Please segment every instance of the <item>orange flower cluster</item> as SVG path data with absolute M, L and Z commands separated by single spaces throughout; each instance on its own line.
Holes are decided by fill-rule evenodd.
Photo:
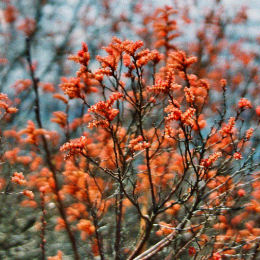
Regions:
M 81 219 L 77 225 L 78 230 L 85 232 L 89 235 L 91 235 L 95 232 L 95 228 L 92 224 L 91 221 L 90 221 L 86 219 Z
M 54 119 L 53 117 L 51 120 L 51 121 L 56 123 L 59 124 L 61 128 L 64 128 L 67 124 L 67 114 L 62 111 L 57 111 L 53 112 Z
M 84 96 L 82 92 L 81 91 L 84 87 L 84 86 L 81 82 L 80 78 L 69 78 L 71 79 L 62 78 L 63 83 L 62 83 L 59 85 L 62 90 L 63 90 L 64 94 L 68 95 L 70 99 L 77 98 L 83 98 Z
M 71 222 L 79 219 L 83 216 L 85 216 L 85 218 L 88 214 L 86 208 L 86 206 L 82 203 L 73 203 L 66 209 L 66 213 L 68 216 L 68 220 Z
M 167 222 L 161 221 L 159 223 L 160 229 L 155 233 L 159 236 L 165 235 L 164 236 L 168 235 L 174 231 L 174 225 L 166 223 Z
M 107 46 L 103 48 L 107 53 L 108 54 L 106 57 L 102 57 L 98 55 L 96 58 L 101 64 L 102 68 L 105 69 L 104 73 L 108 73 L 112 76 L 111 71 L 115 71 L 117 68 L 118 63 L 120 59 L 120 57 L 123 51 L 122 47 L 125 46 L 126 48 L 127 44 L 125 43 L 126 44 L 122 44 L 121 40 L 115 37 L 113 37 L 112 42 Z M 139 48 L 136 44 L 136 49 Z M 130 47 L 133 47 L 133 51 L 135 48 L 132 46 Z M 101 72 L 100 70 L 99 73 Z M 108 68 L 108 72 L 107 70 Z
M 168 208 L 165 212 L 170 215 L 175 215 L 180 211 L 181 207 L 181 205 L 180 204 L 176 204 L 173 200 L 168 201 L 165 205 L 166 208 Z
M 194 115 L 196 111 L 196 109 L 194 108 L 188 108 L 188 110 L 184 112 L 181 116 L 181 119 L 182 123 L 188 125 L 193 126 L 194 122 L 193 118 L 192 118 Z
M 156 44 L 155 42 L 155 47 L 159 48 L 163 46 L 165 46 L 166 50 L 176 49 L 176 47 L 172 44 L 169 42 L 179 36 L 179 32 L 176 32 L 177 28 L 177 22 L 173 19 L 171 17 L 172 15 L 177 13 L 177 11 L 173 9 L 173 8 L 169 6 L 165 6 L 165 8 L 161 8 L 157 10 L 157 14 L 155 14 L 154 24 L 153 25 L 155 36 L 157 39 Z
M 150 51 L 149 49 L 145 49 L 136 54 L 134 57 L 135 58 L 137 67 L 141 67 L 145 65 L 150 61 L 151 61 L 155 64 L 156 64 L 162 59 L 162 55 L 156 50 L 154 50 Z
M 5 110 L 5 113 L 9 113 L 10 114 L 15 113 L 19 110 L 18 109 L 14 107 L 10 107 L 10 103 L 11 103 L 7 95 L 2 93 L 0 93 L 0 109 L 2 109 L 1 108 Z M 0 110 L 0 114 L 1 114 L 1 110 Z
M 103 180 L 98 177 L 92 178 L 88 172 L 85 172 L 77 166 L 76 166 L 72 160 L 66 160 L 65 170 L 63 171 L 63 175 L 65 178 L 65 183 L 60 193 L 65 198 L 68 194 L 76 199 L 79 203 L 74 203 L 69 207 L 67 208 L 68 220 L 73 221 L 84 218 L 88 217 L 88 207 L 97 207 L 97 214 L 102 214 L 106 212 L 107 208 L 110 204 L 109 199 L 104 201 L 102 196 L 105 188 L 108 183 L 105 184 Z M 87 161 L 82 157 L 78 159 L 80 159 L 80 167 L 85 167 Z M 100 167 L 103 167 L 104 162 Z
M 63 219 L 59 217 L 58 217 L 56 221 L 57 221 L 57 225 L 55 226 L 55 230 L 58 231 L 64 230 L 66 226 L 66 225 Z
M 37 171 L 36 172 L 35 174 L 28 176 L 28 187 L 35 188 L 41 192 L 42 192 L 47 195 L 48 194 L 52 197 L 52 194 L 55 188 L 55 184 L 56 186 L 53 176 L 53 174 L 48 168 L 44 167 L 43 168 Z M 45 196 L 45 199 L 49 199 L 47 198 L 49 197 Z
M 179 103 L 175 100 L 174 99 L 173 104 L 171 100 L 170 103 L 165 109 L 165 112 L 169 114 L 166 118 L 166 122 L 171 122 L 172 120 L 179 121 L 186 125 L 192 126 L 194 125 L 194 121 L 193 117 L 197 109 L 189 107 L 183 114 L 182 111 L 181 111 Z
M 40 82 L 39 85 L 42 89 L 43 91 L 47 93 L 51 93 L 55 92 L 55 89 L 54 84 L 47 82 Z
M 81 232 L 81 236 L 82 240 L 86 240 L 87 236 L 88 236 L 92 235 L 95 231 L 95 228 L 91 222 L 91 221 L 85 219 L 81 219 L 77 225 L 78 230 L 82 231 Z
M 138 137 L 130 141 L 128 147 L 133 151 L 138 151 L 143 150 L 150 147 L 150 144 L 148 142 L 144 141 L 143 142 L 143 138 L 142 136 L 138 136 Z
M 252 104 L 251 103 L 248 99 L 244 98 L 241 98 L 238 103 L 238 107 L 242 109 L 248 109 L 252 108 Z
M 24 141 L 24 142 L 37 145 L 39 141 L 38 142 L 39 136 L 45 135 L 48 132 L 44 129 L 38 128 L 38 129 L 36 128 L 34 123 L 30 120 L 27 122 L 27 128 L 24 129 L 19 132 L 19 134 L 20 136 L 25 134 L 27 137 Z
M 24 91 L 29 89 L 31 87 L 32 83 L 33 82 L 29 79 L 22 79 L 24 80 L 19 80 L 14 83 L 13 87 L 15 90 L 17 95 Z
M 9 150 L 4 153 L 4 158 L 8 160 L 11 164 L 20 163 L 25 164 L 23 165 L 28 165 L 32 160 L 33 159 L 29 156 L 23 155 L 19 155 L 20 149 L 21 148 L 16 147 L 15 149 Z
M 29 198 L 32 199 L 34 199 L 34 193 L 32 191 L 28 190 L 24 190 L 23 192 L 23 196 L 24 195 Z
M 220 152 L 215 152 L 206 159 L 204 159 L 202 160 L 200 165 L 208 168 L 209 167 L 222 156 L 222 153 Z
M 134 56 L 137 50 L 143 46 L 143 41 L 139 41 L 141 40 L 135 42 L 128 40 L 122 41 L 116 38 L 113 38 L 114 41 L 118 44 L 117 46 L 121 51 L 122 53 L 123 51 L 125 52 L 131 56 Z
M 74 155 L 79 154 L 83 152 L 83 150 L 88 142 L 88 140 L 86 136 L 82 136 L 79 138 L 71 140 L 68 142 L 64 144 L 60 147 L 60 151 L 65 152 L 63 151 L 67 151 L 69 152 L 65 157 L 66 160 Z
M 182 112 L 180 109 L 180 105 L 178 101 L 176 100 L 172 100 L 174 101 L 169 101 L 170 104 L 164 109 L 165 112 L 169 114 L 166 119 L 166 121 L 177 120 L 179 120 L 181 118 Z
M 233 158 L 237 160 L 241 160 L 242 158 L 242 156 L 240 152 L 236 152 L 233 154 Z
M 16 184 L 23 185 L 27 184 L 26 183 L 26 181 L 22 172 L 14 172 L 13 177 L 11 179 L 12 182 Z
M 194 94 L 191 88 L 189 88 L 185 87 L 184 89 L 186 100 L 188 103 L 193 103 L 195 98 Z
M 95 79 L 102 80 L 104 75 L 112 75 L 111 73 L 117 69 L 118 63 L 122 55 L 124 65 L 130 69 L 134 69 L 136 64 L 137 67 L 141 67 L 145 65 L 150 61 L 154 62 L 154 64 L 158 63 L 162 59 L 162 55 L 156 50 L 151 51 L 148 49 L 143 50 L 138 53 L 135 52 L 144 45 L 142 41 L 137 41 L 135 42 L 127 40 L 123 41 L 113 36 L 112 43 L 103 49 L 109 54 L 105 57 L 97 56 L 97 60 L 101 63 L 102 68 L 98 70 L 95 74 Z M 134 62 L 131 61 L 131 57 L 133 58 Z
M 182 113 L 182 111 L 177 107 L 172 107 L 170 111 L 170 114 L 166 117 L 166 121 L 168 122 L 174 120 L 180 120 Z
M 53 98 L 60 100 L 63 102 L 65 103 L 63 104 L 67 104 L 68 102 L 68 100 L 62 95 L 58 93 L 54 93 L 56 94 L 53 94 Z
M 176 83 L 175 80 L 174 74 L 173 70 L 169 70 L 166 72 L 166 76 L 165 79 L 156 78 L 155 85 L 148 87 L 148 90 L 154 92 L 158 94 L 162 93 L 167 94 L 165 93 L 169 93 L 169 91 L 173 91 L 181 89 L 182 86 Z
M 4 20 L 8 23 L 12 23 L 17 19 L 18 11 L 13 5 L 7 4 L 6 7 L 3 12 Z M 6 3 L 8 3 L 7 1 Z
M 87 67 L 90 59 L 90 55 L 88 51 L 88 47 L 86 43 L 83 42 L 82 45 L 82 49 L 78 51 L 77 55 L 70 55 L 68 59 L 80 64 Z
M 47 258 L 49 260 L 62 260 L 63 259 L 62 255 L 63 257 L 62 251 L 58 250 L 58 252 L 56 256 L 52 256 Z
M 187 57 L 185 52 L 181 51 L 176 51 L 169 54 L 170 60 L 169 66 L 172 68 L 173 68 L 178 71 L 183 71 L 185 70 L 193 64 L 197 62 L 197 57 L 193 56 L 189 57 Z
M 118 92 L 114 92 L 109 98 L 105 103 L 105 101 L 101 101 L 94 105 L 90 107 L 88 111 L 96 114 L 96 116 L 100 116 L 102 118 L 101 120 L 97 120 L 89 124 L 89 127 L 98 126 L 107 127 L 109 126 L 109 122 L 114 120 L 113 119 L 118 115 L 119 111 L 117 109 L 113 109 L 112 107 L 114 103 L 114 102 L 123 97 L 123 94 Z
M 29 36 L 33 34 L 36 28 L 36 21 L 34 19 L 26 17 L 26 18 L 21 21 L 17 28 L 19 30 L 23 32 L 24 32 L 25 35 L 29 37 Z
M 223 126 L 220 132 L 223 135 L 229 135 L 233 133 L 234 131 L 235 122 L 235 118 L 233 117 L 232 116 L 229 120 L 228 124 Z
M 254 132 L 254 129 L 253 128 L 249 128 L 246 132 L 245 138 L 247 139 L 245 140 L 249 140 L 252 136 Z

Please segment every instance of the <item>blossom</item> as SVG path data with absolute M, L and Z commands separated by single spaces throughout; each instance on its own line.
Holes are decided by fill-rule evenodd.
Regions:
M 228 124 L 223 126 L 220 132 L 222 135 L 228 134 L 232 134 L 234 129 L 235 123 L 235 119 L 234 117 L 230 117 Z
M 34 195 L 32 191 L 28 190 L 24 190 L 23 192 L 23 196 L 24 195 L 31 199 L 34 199 Z
M 251 138 L 254 132 L 254 129 L 253 128 L 249 128 L 246 132 L 245 138 L 248 140 Z
M 63 90 L 64 94 L 68 95 L 71 99 L 76 98 L 82 98 L 83 96 L 81 92 L 81 90 L 84 86 L 83 85 L 80 81 L 80 78 L 69 78 L 71 79 L 62 78 L 62 83 L 59 85 L 62 90 Z
M 48 132 L 44 129 L 40 128 L 37 129 L 35 126 L 34 121 L 33 123 L 30 119 L 27 123 L 27 127 L 24 129 L 20 131 L 19 130 L 19 135 L 23 135 L 26 134 L 27 136 L 27 138 L 25 140 L 26 143 L 35 144 L 39 143 L 38 142 L 38 137 L 47 133 Z
M 168 65 L 178 71 L 183 71 L 194 63 L 197 62 L 197 58 L 193 56 L 189 57 L 187 57 L 185 52 L 181 51 L 176 51 L 169 54 L 169 55 L 171 59 L 171 63 Z
M 237 192 L 238 196 L 241 197 L 245 196 L 246 195 L 246 191 L 243 189 L 239 189 Z
M 58 217 L 57 220 L 57 225 L 55 226 L 55 230 L 58 231 L 65 229 L 66 225 L 64 220 L 60 217 Z
M 195 97 L 192 90 L 190 88 L 186 87 L 184 89 L 186 100 L 188 103 L 193 103 L 195 98 Z
M 53 111 L 53 116 L 54 116 L 51 120 L 51 121 L 56 123 L 60 125 L 60 127 L 64 128 L 66 126 L 67 122 L 67 114 L 61 111 L 55 111 L 54 113 Z
M 195 248 L 193 247 L 189 247 L 189 250 L 188 251 L 190 256 L 194 256 L 196 253 L 197 252 Z
M 62 251 L 58 250 L 58 252 L 56 256 L 54 256 L 48 257 L 48 260 L 62 260 L 63 259 L 62 254 L 63 256 Z
M 123 62 L 126 67 L 129 67 L 131 64 L 131 56 L 129 54 L 125 53 L 123 56 Z
M 143 141 L 143 137 L 141 136 L 139 136 L 134 139 L 130 141 L 128 146 L 131 150 L 136 151 L 143 150 L 150 147 L 150 145 L 147 141 Z
M 12 177 L 11 180 L 13 183 L 21 185 L 25 185 L 26 183 L 26 181 L 22 172 L 14 172 Z
M 62 95 L 58 93 L 54 93 L 56 94 L 53 94 L 53 98 L 63 101 L 66 105 L 68 102 L 68 100 Z
M 10 107 L 10 104 L 11 102 L 6 94 L 2 93 L 0 93 L 0 110 L 1 108 L 5 110 L 5 112 L 10 114 L 15 113 L 19 110 L 18 109 L 14 107 Z M 0 112 L 1 114 L 1 110 Z
M 74 139 L 67 142 L 60 147 L 60 151 L 65 152 L 63 151 L 68 151 L 68 153 L 65 157 L 65 159 L 67 159 L 76 154 L 78 154 L 82 153 L 83 150 L 88 142 L 88 138 L 87 140 L 86 136 L 81 136 L 80 138 Z
M 177 23 L 175 19 L 171 17 L 173 15 L 177 13 L 177 11 L 171 7 L 170 6 L 166 6 L 163 8 L 159 8 L 155 16 L 153 25 L 154 31 L 157 41 L 156 40 L 155 45 L 158 49 L 159 48 L 163 46 L 168 50 L 175 49 L 176 47 L 172 44 L 169 42 L 179 36 L 179 34 L 177 31 Z
M 13 5 L 7 4 L 6 8 L 4 9 L 3 14 L 4 20 L 8 23 L 13 23 L 17 18 L 18 12 L 17 10 Z M 6 3 L 8 3 L 7 1 Z
M 196 109 L 194 108 L 190 108 L 182 114 L 181 117 L 182 122 L 187 125 L 191 125 L 192 127 L 193 123 L 193 119 L 192 118 L 195 113 Z
M 203 159 L 201 163 L 201 166 L 208 167 L 210 167 L 220 156 L 221 158 L 222 153 L 220 152 L 216 152 L 214 153 L 207 158 L 208 159 Z
M 90 128 L 99 127 L 99 126 L 103 128 L 108 128 L 109 126 L 109 121 L 107 120 L 94 120 L 88 124 L 89 129 Z
M 148 87 L 148 90 L 159 94 L 162 93 L 167 93 L 172 90 L 177 90 L 181 88 L 181 85 L 178 84 L 174 82 L 174 77 L 172 73 L 172 77 L 171 80 L 168 72 L 168 76 L 169 78 L 165 80 L 159 79 L 158 78 L 155 82 L 155 85 L 153 85 L 150 87 Z
M 238 107 L 242 109 L 248 109 L 252 108 L 252 104 L 251 103 L 248 99 L 244 98 L 241 98 L 238 103 Z
M 85 240 L 87 236 L 88 236 L 92 235 L 95 231 L 95 228 L 91 222 L 91 221 L 84 219 L 80 219 L 79 223 L 77 225 L 77 229 L 81 231 L 81 236 L 82 240 Z
M 15 89 L 17 95 L 24 91 L 29 89 L 31 87 L 32 83 L 33 82 L 29 79 L 23 79 L 21 80 L 17 80 L 12 87 Z
M 124 41 L 123 41 L 120 47 L 121 47 L 123 51 L 124 51 L 131 56 L 134 56 L 136 51 L 143 46 L 143 41 L 139 41 L 141 40 L 135 42 L 127 40 L 126 40 Z
M 117 115 L 119 112 L 119 110 L 117 109 L 112 108 L 112 106 L 114 103 L 116 101 L 122 97 L 123 97 L 123 94 L 119 92 L 114 92 L 109 98 L 107 101 L 100 101 L 96 104 L 91 106 L 88 111 L 94 113 L 98 116 L 102 117 L 102 119 L 101 120 L 97 120 L 91 123 L 90 122 L 90 127 L 92 127 L 100 125 L 103 127 L 106 125 L 108 126 L 109 125 L 109 121 L 113 121 L 113 120 Z
M 179 120 L 181 118 L 182 112 L 179 108 L 173 107 L 172 108 L 169 115 L 166 117 L 166 121 Z
M 237 152 L 236 151 L 233 155 L 233 159 L 234 158 L 237 160 L 241 160 L 242 158 L 242 157 L 241 153 Z
M 68 59 L 85 66 L 89 66 L 88 65 L 90 59 L 90 55 L 88 51 L 88 47 L 86 43 L 82 42 L 82 49 L 78 51 L 77 55 L 70 55 Z

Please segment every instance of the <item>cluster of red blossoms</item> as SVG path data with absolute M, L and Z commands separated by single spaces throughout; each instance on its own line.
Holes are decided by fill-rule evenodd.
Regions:
M 71 140 L 68 142 L 64 144 L 60 147 L 60 151 L 69 151 L 69 152 L 65 157 L 65 159 L 67 159 L 71 157 L 76 154 L 79 154 L 83 152 L 83 150 L 88 142 L 87 138 L 86 136 L 82 136 L 79 138 Z
M 89 124 L 90 129 L 91 128 L 98 125 L 104 127 L 108 127 L 111 120 L 112 122 L 114 118 L 118 115 L 119 111 L 120 110 L 112 108 L 113 105 L 115 101 L 116 101 L 123 97 L 123 94 L 118 92 L 116 92 L 112 94 L 106 102 L 105 101 L 101 101 L 94 105 L 90 107 L 88 111 L 93 113 L 98 117 L 102 119 L 97 119 L 93 121 Z
M 131 150 L 136 151 L 144 150 L 145 149 L 150 147 L 150 144 L 146 141 L 144 141 L 142 136 L 138 136 L 137 138 L 133 139 L 130 141 L 128 146 Z

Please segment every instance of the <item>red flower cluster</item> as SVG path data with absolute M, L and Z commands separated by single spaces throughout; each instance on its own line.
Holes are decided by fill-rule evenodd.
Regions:
M 223 126 L 220 132 L 222 135 L 228 135 L 233 133 L 235 124 L 235 118 L 233 117 L 232 116 L 229 120 L 228 124 Z
M 218 160 L 218 158 L 222 156 L 222 153 L 220 152 L 215 152 L 215 153 L 211 155 L 206 159 L 204 159 L 202 160 L 200 165 L 208 168 L 209 167 L 216 161 Z
M 150 144 L 148 142 L 144 141 L 143 142 L 143 138 L 142 136 L 138 136 L 138 137 L 130 141 L 128 146 L 131 150 L 136 151 L 143 150 L 150 147 Z
M 63 90 L 64 94 L 68 95 L 70 99 L 77 98 L 83 98 L 84 96 L 81 92 L 81 90 L 84 86 L 81 82 L 80 78 L 69 78 L 71 79 L 62 78 L 63 83 L 60 84 L 60 88 Z
M 26 181 L 22 172 L 14 172 L 13 177 L 11 179 L 12 182 L 16 184 L 23 185 L 27 184 L 26 183 Z
M 248 99 L 244 98 L 241 98 L 238 103 L 238 107 L 242 109 L 248 109 L 252 108 L 252 104 L 251 103 Z
M 88 47 L 86 43 L 83 42 L 82 45 L 82 49 L 78 51 L 77 55 L 70 55 L 68 59 L 80 64 L 87 67 L 90 59 L 90 55 L 88 51 Z
M 64 144 L 60 147 L 60 151 L 65 152 L 63 151 L 67 151 L 69 152 L 65 157 L 66 160 L 74 155 L 79 154 L 83 152 L 83 150 L 88 142 L 87 138 L 84 136 L 82 136 L 79 138 L 71 140 L 68 142 Z
M 2 93 L 0 93 L 0 108 L 4 109 L 6 113 L 13 114 L 11 113 L 15 113 L 19 110 L 18 109 L 14 107 L 10 107 L 10 101 L 7 95 Z M 1 114 L 1 110 L 0 112 Z
M 96 116 L 98 116 L 102 118 L 101 120 L 94 121 L 94 124 L 92 121 L 92 124 L 88 125 L 91 127 L 100 125 L 104 127 L 104 126 L 107 127 L 108 126 L 110 121 L 114 121 L 113 120 L 117 115 L 120 112 L 116 109 L 112 108 L 114 102 L 123 97 L 123 94 L 118 92 L 114 92 L 106 102 L 105 101 L 101 101 L 94 105 L 90 107 L 88 111 L 96 114 Z

